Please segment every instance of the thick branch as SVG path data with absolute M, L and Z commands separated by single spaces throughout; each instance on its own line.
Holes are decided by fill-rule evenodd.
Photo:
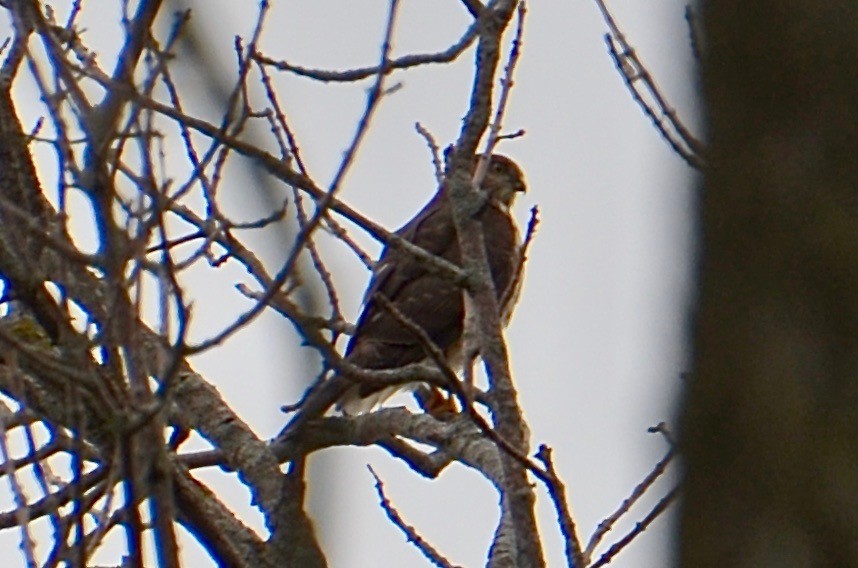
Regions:
M 489 271 L 481 225 L 472 215 L 480 198 L 471 181 L 470 168 L 477 144 L 488 124 L 491 109 L 493 86 L 500 57 L 500 39 L 515 6 L 514 1 L 499 1 L 489 4 L 480 19 L 480 36 L 476 57 L 476 69 L 470 107 L 452 157 L 448 181 L 451 194 L 453 213 L 464 267 L 469 276 L 467 291 L 470 297 L 480 352 L 486 364 L 494 403 L 492 409 L 498 434 L 514 448 L 526 455 L 528 451 L 528 433 L 516 399 L 503 335 L 497 298 Z M 502 497 L 503 514 L 492 550 L 491 566 L 512 565 L 523 567 L 543 566 L 544 562 L 534 512 L 535 496 L 523 465 L 511 455 L 503 454 L 502 459 L 504 474 Z M 512 551 L 512 557 L 496 554 L 501 551 Z M 514 536 L 514 542 L 501 543 L 499 538 L 506 540 Z

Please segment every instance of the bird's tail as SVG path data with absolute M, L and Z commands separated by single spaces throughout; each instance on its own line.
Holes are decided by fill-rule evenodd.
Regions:
M 341 411 L 344 415 L 353 416 L 363 414 L 370 412 L 398 392 L 403 392 L 414 389 L 412 385 L 396 385 L 383 388 L 365 395 L 361 394 L 359 385 L 353 385 L 342 395 L 336 405 L 337 410 Z

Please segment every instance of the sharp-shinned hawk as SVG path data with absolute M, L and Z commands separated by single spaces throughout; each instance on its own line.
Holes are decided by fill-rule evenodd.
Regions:
M 347 362 L 366 369 L 393 369 L 427 360 L 427 354 L 420 339 L 384 306 L 378 297 L 383 295 L 400 314 L 422 329 L 444 354 L 448 364 L 457 373 L 462 367 L 462 341 L 465 313 L 464 291 L 450 279 L 428 269 L 424 261 L 404 250 L 387 247 L 376 264 L 364 300 L 363 308 L 344 356 Z M 481 188 L 486 198 L 485 203 L 474 215 L 482 227 L 488 263 L 501 311 L 501 322 L 507 323 L 516 300 L 521 262 L 520 238 L 509 209 L 518 193 L 526 190 L 521 169 L 509 158 L 496 154 L 491 156 Z M 454 264 L 461 265 L 460 251 L 447 189 L 443 183 L 438 192 L 416 216 L 395 233 L 403 239 Z M 349 416 L 369 411 L 394 393 L 409 386 L 386 387 L 360 382 L 335 374 L 316 387 L 306 398 L 292 424 L 323 414 L 332 404 Z

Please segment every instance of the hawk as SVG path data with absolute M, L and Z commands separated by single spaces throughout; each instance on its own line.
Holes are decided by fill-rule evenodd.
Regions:
M 376 264 L 364 299 L 362 311 L 345 353 L 345 361 L 360 367 L 373 370 L 392 369 L 427 360 L 427 355 L 419 339 L 381 303 L 378 296 L 383 296 L 403 315 L 422 329 L 443 352 L 450 367 L 458 373 L 462 366 L 462 341 L 465 313 L 463 289 L 448 278 L 431 272 L 420 259 L 406 251 L 386 247 Z M 496 154 L 491 156 L 481 188 L 487 198 L 475 216 L 482 226 L 488 263 L 501 311 L 502 323 L 507 324 L 516 299 L 522 261 L 519 236 L 510 208 L 517 194 L 527 190 L 521 169 L 508 157 Z M 439 190 L 417 215 L 395 233 L 403 239 L 454 264 L 461 264 L 459 246 L 447 189 L 443 183 Z M 398 391 L 410 386 L 385 387 L 352 381 L 335 374 L 309 394 L 290 425 L 321 414 L 334 403 L 344 414 L 353 415 L 368 412 Z

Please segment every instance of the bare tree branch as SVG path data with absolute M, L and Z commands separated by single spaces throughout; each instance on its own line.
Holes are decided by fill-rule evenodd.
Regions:
M 406 523 L 385 494 L 383 483 L 372 467 L 368 465 L 367 467 L 376 482 L 376 488 L 380 501 L 381 506 L 393 524 L 405 534 L 409 542 L 413 543 L 428 560 L 440 568 L 454 568 L 454 565 L 445 558 L 433 547 L 419 535 L 414 527 L 410 526 Z
M 378 446 L 422 477 L 436 478 L 455 462 L 476 471 L 499 492 L 498 521 L 486 554 L 488 566 L 540 567 L 546 564 L 534 509 L 537 490 L 548 490 L 567 546 L 567 563 L 580 568 L 617 520 L 665 469 L 668 457 L 638 486 L 623 508 L 606 519 L 582 554 L 564 484 L 545 445 L 534 457 L 511 373 L 499 306 L 512 303 L 539 220 L 534 207 L 510 287 L 494 291 L 481 226 L 474 215 L 486 202 L 480 189 L 487 163 L 472 167 L 479 146 L 488 156 L 499 141 L 524 135 L 502 131 L 525 38 L 525 2 L 461 0 L 472 20 L 457 41 L 437 53 L 395 54 L 399 0 L 390 1 L 375 65 L 338 71 L 305 68 L 260 53 L 271 28 L 269 2 L 260 2 L 245 36 L 232 39 L 229 75 L 202 61 L 217 39 L 195 31 L 189 10 L 164 19 L 161 0 L 121 1 L 112 52 L 98 53 L 78 26 L 91 5 L 76 1 L 63 12 L 37 0 L 0 0 L 13 26 L 0 73 L 0 476 L 7 481 L 13 506 L 0 513 L 0 528 L 20 531 L 20 556 L 28 566 L 90 565 L 95 554 L 120 541 L 122 564 L 143 567 L 152 549 L 158 566 L 177 568 L 187 560 L 178 523 L 193 535 L 216 564 L 239 567 L 323 567 L 328 563 L 304 504 L 314 480 L 306 475 L 309 454 L 338 446 Z M 437 184 L 450 194 L 461 266 L 429 252 L 354 209 L 340 198 L 373 128 L 380 104 L 397 91 L 396 74 L 415 67 L 457 62 L 476 43 L 470 99 L 458 137 L 443 167 L 438 143 L 425 126 L 416 126 L 431 150 Z M 304 427 L 287 428 L 272 440 L 262 440 L 211 383 L 192 366 L 190 356 L 220 349 L 267 310 L 292 324 L 301 343 L 312 348 L 320 369 L 302 369 L 303 379 L 334 372 L 350 385 L 392 386 L 418 381 L 451 392 L 450 411 L 434 415 L 394 407 L 354 417 L 324 416 L 333 401 L 311 388 L 300 404 L 286 407 Z M 355 329 L 341 309 L 342 284 L 329 243 L 370 269 L 375 263 L 363 248 L 361 232 L 415 259 L 420 268 L 457 285 L 465 296 L 467 348 L 474 355 L 461 380 L 432 336 L 383 295 L 376 301 L 420 343 L 430 362 L 380 370 L 360 368 L 340 353 L 341 338 Z M 370 78 L 364 103 L 330 179 L 311 171 L 295 126 L 302 119 L 271 69 L 323 82 L 354 83 Z M 227 282 L 247 307 L 218 326 L 200 325 L 200 291 L 189 285 L 201 274 Z M 242 522 L 227 500 L 193 477 L 206 466 L 234 473 L 266 527 L 264 538 Z M 238 164 L 253 171 L 252 192 L 269 185 L 263 213 L 234 208 L 224 196 L 239 186 L 232 172 Z M 437 566 L 453 566 L 392 505 L 375 475 L 380 502 L 392 522 Z M 40 117 L 25 130 L 19 119 L 16 80 L 35 89 Z M 215 107 L 201 110 L 201 93 L 188 83 L 180 64 L 206 66 L 206 89 L 217 92 Z M 674 497 L 672 493 L 635 530 L 622 538 L 598 562 L 607 562 L 643 531 Z M 473 363 L 481 356 L 490 382 L 485 392 L 473 385 Z M 273 261 L 258 245 L 258 238 L 274 234 L 281 248 Z M 210 445 L 205 451 L 183 453 L 190 435 Z M 622 35 L 615 35 L 618 62 L 631 60 Z M 518 20 L 508 41 L 503 36 L 515 16 Z
M 653 125 L 675 152 L 693 168 L 701 170 L 705 167 L 705 149 L 703 144 L 691 134 L 661 91 L 647 68 L 638 57 L 636 51 L 627 40 L 604 0 L 594 0 L 610 30 L 605 39 L 609 52 L 629 91 L 635 101 L 650 119 Z M 642 89 L 638 88 L 638 83 L 643 85 Z

